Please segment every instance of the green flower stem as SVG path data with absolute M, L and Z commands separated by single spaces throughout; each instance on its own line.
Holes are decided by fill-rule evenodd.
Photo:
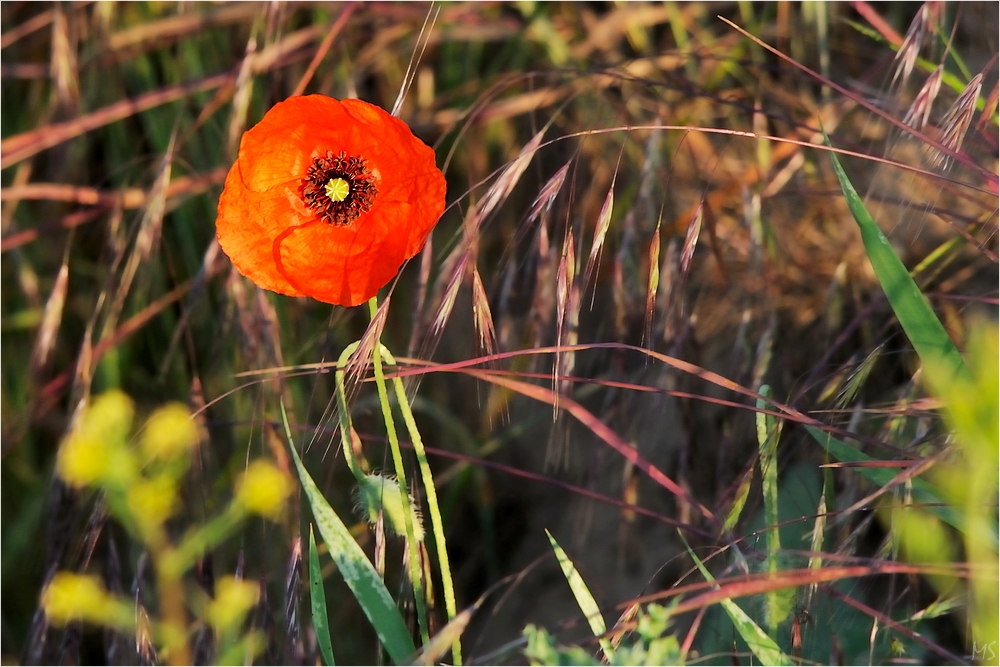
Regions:
M 233 501 L 224 512 L 186 535 L 175 549 L 160 541 L 158 546 L 150 546 L 159 591 L 162 617 L 161 631 L 163 644 L 166 649 L 169 663 L 173 665 L 191 664 L 190 652 L 187 641 L 187 618 L 183 593 L 183 576 L 204 553 L 218 545 L 238 529 L 246 513 L 240 504 Z
M 192 665 L 187 636 L 187 616 L 185 607 L 183 582 L 179 576 L 175 577 L 165 571 L 165 567 L 156 567 L 156 578 L 162 617 L 161 632 L 161 640 L 166 653 L 167 662 L 171 665 Z
M 232 534 L 240 525 L 242 520 L 246 514 L 242 507 L 234 500 L 223 513 L 213 518 L 203 525 L 188 533 L 175 549 L 168 550 L 163 552 L 160 566 L 168 576 L 179 578 L 189 569 L 193 566 L 197 559 L 205 553 L 219 544 Z
M 156 589 L 160 603 L 160 620 L 154 625 L 157 644 L 161 647 L 169 665 L 191 665 L 191 650 L 188 644 L 188 623 L 187 606 L 184 600 L 184 574 L 190 566 L 184 567 L 176 558 L 177 550 L 172 547 L 161 524 L 152 525 L 146 524 L 132 513 L 121 490 L 114 490 L 107 493 L 108 503 L 114 515 L 121 518 L 124 524 L 141 539 L 149 553 L 156 579 Z M 129 626 L 134 627 L 133 611 L 126 611 Z M 115 610 L 110 610 L 111 615 L 120 616 Z M 191 559 L 191 565 L 198 556 L 201 551 Z
M 163 649 L 168 664 L 173 665 L 191 664 L 190 651 L 188 641 L 188 620 L 184 595 L 183 575 L 187 568 L 178 566 L 175 556 L 177 552 L 168 542 L 161 526 L 156 529 L 144 531 L 143 536 L 151 557 L 159 600 L 160 618 L 157 629 L 158 642 Z
M 404 517 L 409 553 L 409 568 L 411 581 L 414 591 L 415 602 L 422 641 L 423 645 L 429 642 L 429 633 L 424 599 L 418 546 L 414 537 L 412 508 L 410 506 L 405 467 L 401 452 L 389 402 L 382 365 L 380 340 L 376 340 L 372 353 L 374 371 L 379 398 L 387 431 L 404 510 Z M 378 309 L 377 296 L 368 301 L 370 316 L 374 320 Z
M 415 422 L 411 408 L 407 399 L 402 379 L 397 376 L 393 380 L 393 386 L 397 397 L 397 401 L 403 416 L 417 460 L 425 490 L 429 514 L 431 519 L 442 582 L 448 621 L 453 620 L 457 613 L 456 601 L 444 530 L 433 477 L 419 431 Z M 458 666 L 462 664 L 460 639 L 456 638 L 452 648 L 454 665 Z M 381 352 L 388 364 L 396 365 L 395 360 L 388 349 L 380 344 Z

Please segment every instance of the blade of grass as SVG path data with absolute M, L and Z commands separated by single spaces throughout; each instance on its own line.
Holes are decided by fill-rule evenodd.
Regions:
M 401 378 L 393 377 L 393 385 L 397 398 L 397 402 L 404 419 L 418 463 L 432 526 L 449 624 L 456 619 L 457 607 L 454 586 L 447 549 L 445 533 L 432 472 L 429 465 L 421 436 L 417 427 L 405 390 L 404 384 Z M 452 647 L 454 664 L 458 666 L 462 664 L 460 639 L 456 636 Z M 381 353 L 387 365 L 396 366 L 396 361 L 386 346 L 381 346 Z
M 921 360 L 925 362 L 929 358 L 940 358 L 947 371 L 957 378 L 969 380 L 971 375 L 967 366 L 929 304 L 894 251 L 885 235 L 871 217 L 843 169 L 835 153 L 830 152 L 831 160 L 849 208 L 860 228 L 863 242 L 873 268 L 890 304 L 902 327 Z M 832 148 L 829 138 L 824 131 L 824 143 Z
M 329 628 L 329 622 L 321 568 L 312 525 L 310 525 L 309 540 L 309 566 L 310 600 L 311 615 L 318 645 L 325 664 L 331 666 L 335 665 Z
M 827 499 L 832 483 L 831 471 L 827 468 L 823 473 L 823 487 L 820 497 L 810 543 L 810 551 L 813 555 L 808 559 L 808 568 L 812 570 L 823 568 L 823 557 L 818 554 L 822 554 L 827 520 Z M 806 607 L 810 604 L 817 587 L 811 585 L 808 589 Z
M 280 407 L 287 440 L 302 486 L 315 518 L 317 527 L 327 545 L 334 561 L 392 660 L 399 665 L 409 661 L 416 651 L 408 630 L 390 594 L 370 561 L 347 527 L 326 500 L 300 460 L 292 436 L 283 402 Z
M 723 525 L 723 531 L 730 531 L 735 527 L 739 520 L 749 495 L 753 478 L 753 473 L 754 469 L 750 465 L 742 477 L 737 488 L 729 511 L 726 515 Z
M 767 537 L 765 567 L 768 572 L 776 573 L 779 568 L 778 558 L 781 548 L 779 526 L 777 457 L 776 452 L 781 430 L 781 422 L 763 412 L 767 407 L 767 400 L 757 399 L 756 425 L 759 448 L 759 455 Z M 767 625 L 773 631 L 789 616 L 794 602 L 794 589 L 782 589 L 768 592 L 765 596 Z M 769 385 L 762 385 L 758 391 L 764 398 L 770 395 Z
M 439 663 L 441 658 L 451 647 L 452 651 L 456 645 L 460 645 L 460 639 L 472 618 L 473 614 L 481 606 L 482 598 L 477 603 L 458 614 L 427 643 L 421 647 L 421 652 L 412 663 L 416 665 L 434 665 Z
M 56 124 L 46 126 L 5 138 L 0 144 L 0 150 L 3 154 L 3 170 L 8 168 L 44 150 L 97 128 L 164 104 L 204 91 L 219 87 L 228 82 L 233 77 L 228 73 L 213 76 L 158 90 L 130 99 L 120 101 L 82 117 Z
M 548 530 L 545 531 L 565 577 L 580 609 L 586 617 L 592 632 L 597 637 L 608 663 L 614 663 L 614 649 L 609 640 L 602 637 L 607 631 L 605 621 L 598 605 L 575 565 Z
M 959 530 L 965 532 L 965 523 L 954 507 L 945 504 L 937 489 L 926 481 L 916 478 L 908 480 L 912 484 L 913 502 L 925 505 L 925 509 Z M 821 446 L 835 459 L 841 462 L 861 462 L 878 461 L 814 426 L 806 425 L 806 429 Z M 874 484 L 883 486 L 890 483 L 898 474 L 891 469 L 876 467 L 859 467 L 855 469 Z
M 996 175 L 975 163 L 970 157 L 957 153 L 943 145 L 940 140 L 931 137 L 923 133 L 918 132 L 906 125 L 899 119 L 879 108 L 874 104 L 846 88 L 810 69 L 796 60 L 772 47 L 726 18 L 720 15 L 719 19 L 751 41 L 789 65 L 800 70 L 812 79 L 816 80 L 849 98 L 860 106 L 875 114 L 881 119 L 917 139 L 925 145 L 937 150 L 974 171 L 983 178 L 991 182 L 996 180 Z
M 766 401 L 758 399 L 755 404 L 760 412 L 756 412 L 756 428 L 759 447 L 759 463 L 762 481 L 762 491 L 765 509 L 765 521 L 768 526 L 778 526 L 778 498 L 776 452 L 780 429 L 776 420 L 763 412 L 767 406 Z M 768 531 L 768 571 L 774 571 L 777 567 L 772 557 L 780 548 L 780 537 L 776 528 Z M 758 391 L 764 397 L 771 395 L 769 385 L 762 385 Z
M 415 535 L 414 526 L 416 521 L 408 489 L 406 468 L 403 460 L 389 400 L 382 364 L 381 344 L 376 334 L 371 354 L 379 399 L 386 428 L 397 481 L 399 487 L 407 539 L 409 576 L 412 587 L 422 643 L 426 644 L 430 638 L 421 570 L 420 547 Z M 371 298 L 368 303 L 372 324 L 376 323 L 379 310 L 376 296 Z
M 770 637 L 730 598 L 724 598 L 719 601 L 741 636 L 755 656 L 765 665 L 793 665 L 791 658 L 782 652 L 774 640 Z M 707 581 L 713 582 L 714 578 L 693 551 L 682 534 L 678 533 L 694 563 Z
M 562 397 L 558 404 L 593 433 L 647 475 L 656 483 L 689 504 L 706 519 L 713 524 L 717 524 L 718 520 L 712 512 L 698 501 L 695 497 L 651 464 L 623 439 L 605 424 L 573 399 Z M 557 402 L 553 391 L 543 387 L 478 371 L 467 371 L 470 376 L 507 388 L 524 396 L 552 405 Z

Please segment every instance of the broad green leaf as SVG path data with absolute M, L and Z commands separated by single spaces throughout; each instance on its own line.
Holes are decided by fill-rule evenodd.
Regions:
M 922 362 L 931 358 L 940 359 L 948 374 L 957 378 L 970 379 L 970 371 L 926 299 L 892 248 L 888 239 L 871 217 L 843 169 L 835 153 L 831 151 L 830 156 L 848 206 L 859 226 L 865 248 L 875 273 L 899 322 Z M 832 145 L 824 132 L 824 139 L 827 146 Z
M 613 663 L 614 649 L 609 641 L 602 637 L 607 631 L 606 624 L 599 607 L 572 561 L 547 529 L 545 531 L 565 577 L 581 610 L 587 619 L 593 634 L 599 638 L 599 642 L 608 661 Z
M 310 601 L 311 615 L 318 645 L 325 664 L 330 666 L 335 665 L 329 628 L 329 622 L 321 569 L 313 529 L 310 524 L 309 545 L 309 567 Z
M 774 640 L 770 637 L 734 602 L 728 597 L 719 602 L 750 649 L 760 662 L 765 665 L 789 666 L 794 664 L 791 658 L 782 652 Z M 713 582 L 714 578 L 693 551 L 682 534 L 680 536 L 691 558 L 707 581 Z
M 281 409 L 287 439 L 303 490 L 308 500 L 320 532 L 330 551 L 332 557 L 345 580 L 393 661 L 398 664 L 406 663 L 414 656 L 416 650 L 407 628 L 392 598 L 371 562 L 351 534 L 347 527 L 325 499 L 300 460 L 292 439 L 283 403 Z

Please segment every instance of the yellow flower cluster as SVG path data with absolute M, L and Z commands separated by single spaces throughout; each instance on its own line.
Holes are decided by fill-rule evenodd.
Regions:
M 45 589 L 42 596 L 42 606 L 49 621 L 57 626 L 76 621 L 86 621 L 126 629 L 132 625 L 132 615 L 130 605 L 107 592 L 97 577 L 61 572 L 55 574 Z
M 236 485 L 236 501 L 248 512 L 258 514 L 273 519 L 279 516 L 292 490 L 292 486 L 288 477 L 272 464 L 262 460 L 256 460 L 250 464 Z
M 78 488 L 106 484 L 118 487 L 127 484 L 135 474 L 137 466 L 133 456 L 126 446 L 134 411 L 133 403 L 124 393 L 113 391 L 102 395 L 87 408 L 80 417 L 77 424 L 60 449 L 56 465 L 57 474 L 70 485 Z
M 189 467 L 191 452 L 202 438 L 199 429 L 186 407 L 179 403 L 172 403 L 158 409 L 151 415 L 139 437 L 137 447 L 132 447 L 129 442 L 135 410 L 132 400 L 121 391 L 110 391 L 98 397 L 81 413 L 75 427 L 63 443 L 57 459 L 56 473 L 70 485 L 77 488 L 100 487 L 110 494 L 112 504 L 121 496 L 136 529 L 150 540 L 177 509 L 178 483 Z
M 80 416 L 76 425 L 61 447 L 57 460 L 56 473 L 70 485 L 79 488 L 91 486 L 126 488 L 135 482 L 140 470 L 148 469 L 156 463 L 169 464 L 176 469 L 171 476 L 179 477 L 186 468 L 188 455 L 200 440 L 199 429 L 186 408 L 178 403 L 172 403 L 159 409 L 153 413 L 141 435 L 137 451 L 129 446 L 130 431 L 135 412 L 134 405 L 127 395 L 117 390 L 100 395 Z
M 155 411 L 148 420 L 141 439 L 141 449 L 148 461 L 169 461 L 186 456 L 200 440 L 200 434 L 196 423 L 185 406 L 179 403 L 171 403 Z
M 130 398 L 120 391 L 110 391 L 94 399 L 78 416 L 74 427 L 62 444 L 57 457 L 56 474 L 72 487 L 102 489 L 111 512 L 143 541 L 157 569 L 162 618 L 156 626 L 161 652 L 183 663 L 188 659 L 187 638 L 189 622 L 183 596 L 183 576 L 199 558 L 235 532 L 248 513 L 279 519 L 294 486 L 288 475 L 264 460 L 252 461 L 237 481 L 231 505 L 215 517 L 187 531 L 177 544 L 172 544 L 165 525 L 181 505 L 180 485 L 191 464 L 192 453 L 202 438 L 202 432 L 186 407 L 176 402 L 155 410 L 135 438 L 131 432 L 136 409 Z M 43 593 L 42 605 L 51 623 L 59 624 L 82 620 L 109 627 L 133 629 L 137 618 L 132 604 L 107 592 L 97 577 L 61 572 L 56 574 Z M 242 621 L 261 596 L 258 584 L 229 577 L 218 582 L 215 599 L 208 601 L 199 613 L 224 641 L 227 660 L 243 661 L 255 655 L 260 640 L 254 633 L 242 634 Z
M 218 635 L 222 635 L 237 630 L 252 607 L 258 602 L 260 595 L 260 588 L 258 584 L 233 577 L 226 577 L 219 580 L 216 584 L 216 597 L 208 604 L 206 616 Z

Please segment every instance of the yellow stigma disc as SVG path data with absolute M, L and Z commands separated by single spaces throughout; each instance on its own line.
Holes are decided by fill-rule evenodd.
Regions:
M 348 182 L 344 179 L 339 177 L 330 179 L 325 186 L 325 190 L 328 197 L 335 202 L 340 202 L 346 199 L 350 192 L 350 187 Z

